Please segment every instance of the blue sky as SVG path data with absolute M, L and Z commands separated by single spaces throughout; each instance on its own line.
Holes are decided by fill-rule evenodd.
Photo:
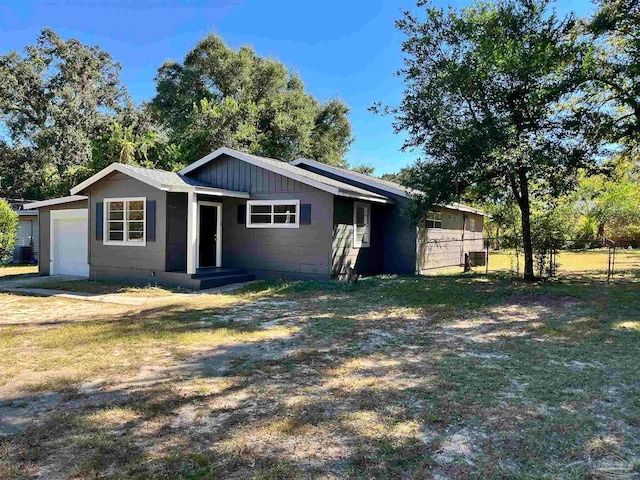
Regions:
M 76 38 L 87 44 L 97 44 L 108 51 L 122 66 L 121 79 L 136 102 L 148 100 L 155 94 L 154 78 L 158 67 L 167 59 L 180 60 L 202 37 L 211 32 L 219 33 L 234 49 L 244 44 L 251 44 L 260 55 L 274 57 L 299 73 L 308 91 L 322 101 L 339 97 L 351 107 L 350 118 L 355 139 L 347 158 L 352 165 L 367 163 L 374 165 L 376 175 L 396 171 L 414 161 L 416 154 L 399 152 L 404 137 L 393 133 L 391 118 L 375 116 L 366 110 L 375 101 L 396 105 L 402 97 L 402 81 L 393 75 L 401 65 L 401 35 L 394 27 L 394 20 L 400 18 L 403 10 L 415 8 L 415 0 L 325 0 L 321 1 L 237 0 L 190 1 L 134 0 L 125 1 L 93 0 L 10 0 L 0 5 L 0 53 L 33 44 L 42 27 L 50 27 L 65 38 Z M 574 11 L 582 15 L 592 10 L 588 0 L 560 0 L 558 4 L 559 13 Z M 438 5 L 468 6 L 469 0 L 435 0 Z

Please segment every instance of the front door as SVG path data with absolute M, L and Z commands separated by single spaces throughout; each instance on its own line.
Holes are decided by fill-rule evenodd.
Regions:
M 217 261 L 218 219 L 217 217 L 218 207 L 210 205 L 200 205 L 200 220 L 199 243 L 199 267 L 213 267 L 217 266 Z

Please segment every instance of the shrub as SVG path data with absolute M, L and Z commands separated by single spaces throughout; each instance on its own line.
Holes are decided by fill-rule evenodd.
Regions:
M 0 199 L 0 265 L 10 259 L 15 245 L 18 227 L 18 216 L 16 212 L 14 212 L 9 204 L 6 200 Z

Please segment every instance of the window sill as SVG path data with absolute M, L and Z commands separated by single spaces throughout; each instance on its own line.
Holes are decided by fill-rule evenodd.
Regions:
M 295 229 L 299 228 L 299 225 L 295 224 L 248 224 L 247 223 L 246 228 L 256 228 L 283 229 Z
M 146 245 L 146 241 L 142 242 L 132 242 L 106 241 L 102 241 L 103 245 L 114 246 L 124 246 L 141 247 L 145 247 Z

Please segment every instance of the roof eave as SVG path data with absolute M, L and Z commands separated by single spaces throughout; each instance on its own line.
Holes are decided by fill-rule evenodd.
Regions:
M 95 174 L 71 189 L 70 194 L 74 195 L 78 194 L 87 188 L 113 172 L 116 171 L 140 181 L 158 189 L 161 189 L 162 185 L 159 183 L 131 169 L 126 168 L 126 166 L 118 163 L 113 163 Z
M 323 171 L 335 174 L 370 187 L 379 189 L 380 190 L 406 198 L 411 193 L 404 190 L 381 184 L 377 182 L 373 179 L 367 183 L 367 179 L 364 179 L 356 175 L 351 175 L 348 173 L 317 161 L 303 158 L 299 158 L 291 162 L 292 165 L 297 166 L 304 164 L 318 168 Z
M 253 156 L 227 148 L 229 147 L 222 147 L 181 170 L 178 174 L 185 175 L 203 166 L 221 155 L 227 155 L 257 166 L 278 174 L 298 181 L 302 183 L 335 195 L 340 195 L 340 189 L 309 178 L 296 174 L 259 160 Z
M 60 197 L 52 199 L 34 202 L 27 204 L 23 205 L 23 208 L 31 210 L 37 210 L 37 209 L 49 206 L 58 205 L 66 203 L 69 203 L 86 200 L 89 198 L 87 196 L 79 195 L 71 195 L 73 196 Z
M 395 204 L 394 200 L 386 197 L 371 196 L 363 195 L 357 193 L 344 191 L 345 190 L 340 190 L 338 196 L 346 197 L 371 202 L 385 204 Z
M 193 192 L 198 194 L 223 197 L 242 198 L 246 199 L 250 198 L 250 194 L 247 192 L 234 191 L 201 186 L 184 186 L 162 185 L 160 189 L 169 192 L 179 192 L 184 193 Z

